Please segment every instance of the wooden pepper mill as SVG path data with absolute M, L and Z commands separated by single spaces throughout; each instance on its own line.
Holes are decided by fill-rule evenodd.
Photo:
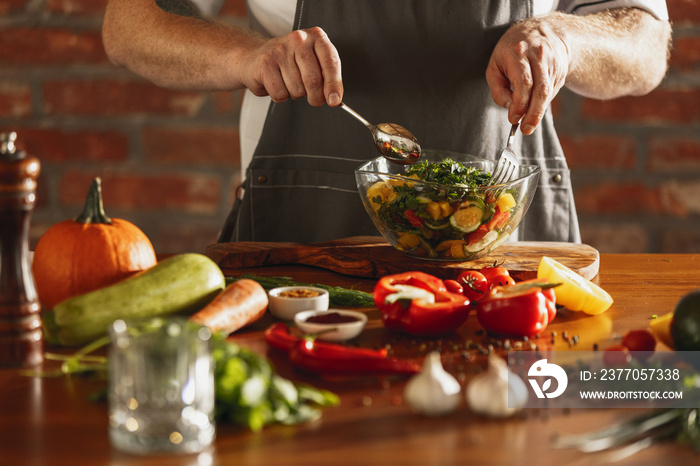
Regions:
M 40 364 L 43 359 L 43 337 L 42 333 L 41 308 L 36 291 L 28 252 L 30 219 L 35 204 L 37 180 L 40 170 L 40 163 L 35 157 L 29 156 L 23 151 L 18 151 L 15 146 L 16 132 L 0 135 L 0 367 L 26 367 Z

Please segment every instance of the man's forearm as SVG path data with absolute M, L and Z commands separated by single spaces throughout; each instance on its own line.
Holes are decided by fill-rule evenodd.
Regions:
M 103 42 L 110 60 L 117 65 L 125 67 L 161 86 L 180 89 L 215 90 L 229 90 L 244 87 L 235 69 L 246 50 L 259 46 L 265 40 L 245 30 L 203 19 L 196 10 L 191 10 L 186 2 L 167 0 L 150 1 L 140 0 L 110 0 L 106 9 L 103 30 Z
M 602 99 L 610 99 L 626 95 L 643 95 L 648 93 L 660 83 L 666 73 L 671 35 L 671 27 L 667 21 L 659 21 L 645 11 L 633 8 L 610 10 L 593 15 L 581 16 L 562 14 L 553 14 L 539 20 L 545 21 L 561 35 L 569 50 L 571 60 L 565 86 L 575 92 L 588 97 Z

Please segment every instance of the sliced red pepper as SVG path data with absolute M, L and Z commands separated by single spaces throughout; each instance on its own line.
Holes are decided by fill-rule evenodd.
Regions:
M 506 286 L 498 286 L 493 288 L 486 297 L 479 302 L 477 309 L 477 317 L 481 325 L 488 331 L 494 333 L 524 336 L 530 336 L 542 332 L 556 314 L 556 304 L 554 292 L 546 280 L 533 279 Z
M 435 336 L 449 333 L 460 327 L 466 320 L 470 311 L 470 301 L 465 295 L 449 292 L 446 288 L 444 283 L 441 279 L 426 273 L 417 271 L 413 271 L 382 277 L 374 288 L 374 300 L 375 304 L 381 312 L 383 322 L 386 328 L 393 331 L 399 331 L 418 336 Z
M 485 225 L 488 231 L 495 230 L 493 229 L 499 230 L 505 226 L 509 219 L 510 215 L 508 211 L 504 212 L 500 212 L 497 208 L 495 213 L 491 220 Z
M 489 230 L 486 225 L 480 225 L 477 229 L 472 232 L 465 235 L 469 245 L 471 245 L 483 239 L 485 235 L 489 232 Z
M 418 228 L 423 226 L 424 225 L 424 221 L 420 217 L 416 215 L 414 211 L 410 209 L 407 209 L 404 211 L 404 215 L 411 225 Z

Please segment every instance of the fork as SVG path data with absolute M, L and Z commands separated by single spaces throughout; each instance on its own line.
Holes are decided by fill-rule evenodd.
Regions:
M 520 123 L 512 124 L 512 127 L 507 140 L 507 144 L 500 154 L 492 176 L 488 186 L 498 185 L 509 181 L 517 174 L 519 163 L 516 155 L 512 149 L 512 140 Z

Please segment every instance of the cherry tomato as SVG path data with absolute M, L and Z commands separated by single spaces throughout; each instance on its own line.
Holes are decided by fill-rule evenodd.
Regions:
M 496 265 L 495 263 L 491 266 L 483 267 L 480 271 L 489 281 L 492 277 L 498 275 L 504 275 L 509 276 L 509 271 L 503 266 Z
M 603 361 L 606 367 L 618 367 L 627 366 L 631 360 L 631 356 L 628 349 L 622 345 L 614 345 L 605 349 L 603 356 Z
M 480 271 L 470 270 L 462 273 L 458 276 L 457 281 L 463 288 L 463 294 L 472 301 L 478 301 L 486 295 L 488 290 L 488 282 L 485 276 Z
M 638 330 L 631 330 L 622 338 L 622 345 L 632 352 L 632 356 L 641 361 L 645 361 L 651 357 L 656 347 L 656 339 L 649 331 L 642 329 Z
M 496 286 L 506 286 L 516 284 L 513 278 L 507 274 L 497 274 L 499 275 L 494 275 L 487 279 L 488 283 L 490 289 Z
M 450 279 L 445 279 L 447 280 L 443 280 L 443 282 L 447 290 L 453 293 L 461 294 L 465 294 L 463 292 L 463 287 L 458 281 Z

